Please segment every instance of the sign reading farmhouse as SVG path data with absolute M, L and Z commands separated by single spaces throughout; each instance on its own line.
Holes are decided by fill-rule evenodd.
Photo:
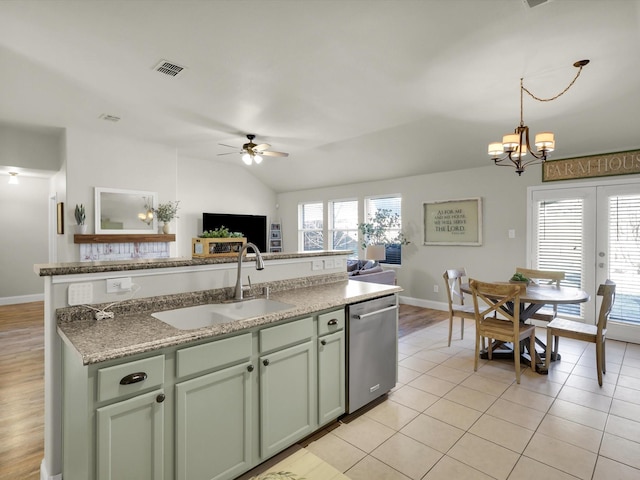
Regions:
M 424 203 L 424 245 L 466 245 L 477 246 L 482 244 L 481 228 L 482 220 L 481 198 L 466 199 Z
M 542 169 L 542 182 L 597 177 L 640 173 L 640 150 L 615 153 L 549 161 L 545 162 Z

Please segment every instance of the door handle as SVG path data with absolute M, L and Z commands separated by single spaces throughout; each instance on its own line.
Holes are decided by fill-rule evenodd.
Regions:
M 354 315 L 354 318 L 358 320 L 382 313 L 396 309 L 397 309 L 397 304 L 396 306 L 395 304 L 388 307 L 378 310 L 360 315 Z

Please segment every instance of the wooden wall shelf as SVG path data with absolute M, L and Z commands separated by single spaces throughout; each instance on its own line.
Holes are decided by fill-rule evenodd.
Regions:
M 74 234 L 74 244 L 117 243 L 126 243 L 175 242 L 175 234 Z

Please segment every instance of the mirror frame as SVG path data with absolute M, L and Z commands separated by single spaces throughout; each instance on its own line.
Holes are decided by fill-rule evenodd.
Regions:
M 158 196 L 157 192 L 133 190 L 110 188 L 95 187 L 95 234 L 158 234 L 158 223 L 155 214 L 150 228 L 140 229 L 104 229 L 101 225 L 101 215 L 102 203 L 101 194 L 105 193 L 135 195 L 142 197 L 151 197 L 152 201 L 151 207 L 153 208 L 158 205 Z

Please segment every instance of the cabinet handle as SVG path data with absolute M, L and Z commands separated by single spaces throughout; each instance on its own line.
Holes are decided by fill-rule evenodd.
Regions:
M 165 399 L 165 394 L 159 394 L 158 396 L 157 394 L 156 401 L 158 403 L 163 403 Z
M 270 360 L 267 359 L 263 360 L 263 364 L 264 366 L 268 366 L 270 362 L 268 361 Z
M 322 341 L 321 339 L 321 345 L 323 345 L 323 346 L 327 344 L 327 341 L 323 339 Z
M 144 372 L 137 372 L 128 375 L 122 378 L 119 383 L 122 385 L 128 385 L 136 383 L 141 382 L 147 379 L 147 374 Z
M 253 365 L 249 365 L 248 367 L 247 365 L 247 370 L 248 372 L 252 372 L 254 370 L 254 366 Z
M 328 323 L 329 326 L 333 326 L 338 324 L 338 320 L 336 319 L 331 319 Z

